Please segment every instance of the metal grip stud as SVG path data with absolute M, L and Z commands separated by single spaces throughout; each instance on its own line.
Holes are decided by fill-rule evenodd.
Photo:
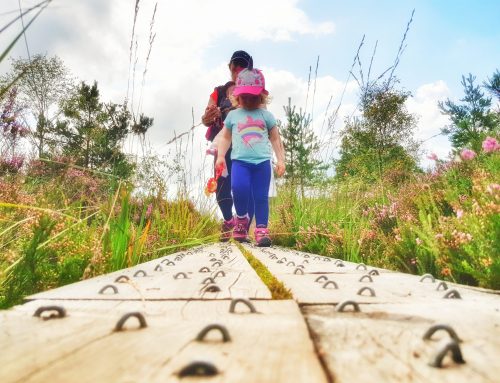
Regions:
M 118 290 L 116 286 L 108 284 L 101 288 L 98 293 L 100 294 L 104 294 L 108 289 L 111 289 L 113 292 L 113 294 L 118 294 Z
M 451 339 L 455 340 L 457 342 L 461 342 L 461 341 L 454 329 L 450 326 L 445 324 L 437 324 L 432 326 L 427 330 L 423 336 L 424 341 L 425 340 L 429 340 L 433 336 L 436 331 L 442 330 L 446 331 L 449 335 Z
M 51 305 L 53 306 L 43 306 L 38 308 L 33 315 L 33 316 L 37 317 L 41 317 L 41 314 L 47 311 L 53 311 L 57 313 L 58 314 L 52 314 L 44 319 L 62 318 L 66 316 L 66 310 L 61 306 Z
M 237 299 L 232 299 L 229 309 L 229 313 L 235 313 L 235 308 L 238 303 L 242 303 L 246 305 L 249 309 L 251 313 L 257 313 L 257 311 L 255 307 L 250 300 L 243 298 L 235 298 Z
M 179 377 L 186 377 L 190 376 L 199 377 L 214 376 L 218 374 L 218 370 L 215 365 L 209 362 L 201 361 L 194 361 L 189 364 L 182 369 L 179 373 Z
M 352 300 L 346 300 L 348 301 L 344 301 L 338 304 L 335 310 L 337 312 L 344 312 L 344 308 L 348 306 L 352 306 L 354 312 L 360 312 L 360 309 L 358 303 Z
M 437 352 L 434 356 L 429 363 L 430 366 L 438 368 L 442 368 L 442 362 L 447 353 L 451 352 L 453 361 L 458 364 L 464 364 L 465 362 L 462 355 L 461 350 L 458 343 L 454 340 L 450 340 L 441 348 Z
M 208 333 L 213 330 L 218 330 L 222 334 L 222 338 L 223 342 L 229 342 L 231 339 L 228 331 L 226 327 L 220 324 L 211 324 L 209 325 L 208 325 L 200 331 L 196 338 L 197 341 L 203 341 Z
M 138 312 L 130 312 L 125 314 L 124 314 L 117 323 L 115 327 L 114 331 L 122 331 L 125 323 L 130 317 L 135 317 L 137 318 L 139 322 L 140 328 L 144 328 L 148 326 L 145 319 L 142 313 Z

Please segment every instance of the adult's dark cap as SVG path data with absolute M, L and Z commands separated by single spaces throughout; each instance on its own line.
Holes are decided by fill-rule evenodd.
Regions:
M 243 68 L 247 68 L 252 69 L 253 67 L 253 60 L 251 56 L 246 52 L 242 50 L 238 50 L 240 51 L 235 51 L 231 57 L 229 64 L 233 63 L 234 65 L 239 66 Z

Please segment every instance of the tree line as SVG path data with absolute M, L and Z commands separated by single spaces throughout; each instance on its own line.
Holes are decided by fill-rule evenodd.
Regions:
M 131 113 L 125 100 L 120 104 L 102 101 L 96 80 L 91 84 L 75 81 L 60 58 L 39 54 L 30 59 L 13 59 L 10 72 L 0 78 L 1 95 L 0 136 L 0 169 L 14 170 L 23 164 L 19 146 L 22 139 L 28 139 L 38 158 L 52 160 L 63 157 L 84 168 L 107 172 L 126 178 L 133 174 L 134 166 L 121 149 L 128 135 L 144 136 L 153 124 L 153 119 L 143 115 L 136 116 Z M 398 182 L 419 171 L 418 160 L 420 143 L 413 137 L 418 117 L 408 112 L 405 104 L 411 93 L 397 88 L 398 81 L 392 76 L 385 80 L 361 83 L 357 115 L 346 117 L 340 136 L 338 158 L 329 162 L 322 161 L 320 154 L 324 147 L 311 125 L 311 116 L 291 104 L 291 99 L 284 107 L 285 119 L 279 123 L 286 154 L 286 181 L 304 196 L 306 187 L 315 185 L 333 177 L 358 176 L 369 182 L 380 180 L 390 173 L 393 181 Z M 449 99 L 438 104 L 441 112 L 449 117 L 450 124 L 442 128 L 442 134 L 448 135 L 454 149 L 470 148 L 478 151 L 485 136 L 499 134 L 500 112 L 493 100 L 500 101 L 500 73 L 497 69 L 494 74 L 480 85 L 476 84 L 476 78 L 471 74 L 462 78 L 464 95 L 458 104 Z M 7 90 L 7 84 L 16 84 Z
M 0 158 L 5 168 L 15 171 L 24 156 L 21 145 L 21 138 L 27 138 L 38 159 L 53 160 L 63 158 L 83 168 L 102 171 L 124 178 L 128 177 L 133 173 L 134 165 L 123 152 L 122 146 L 126 138 L 132 134 L 143 136 L 153 124 L 153 119 L 143 115 L 135 116 L 130 112 L 126 99 L 121 104 L 103 101 L 96 80 L 91 84 L 73 79 L 60 57 L 38 54 L 28 59 L 13 59 L 10 72 L 0 78 L 0 87 L 4 90 L 0 98 L 1 114 Z M 7 89 L 8 83 L 12 85 Z
M 304 193 L 304 187 L 315 185 L 325 180 L 327 170 L 332 168 L 336 179 L 351 176 L 361 177 L 367 182 L 375 182 L 388 177 L 391 182 L 400 183 L 416 172 L 421 172 L 418 159 L 421 143 L 414 138 L 418 117 L 408 112 L 405 104 L 411 93 L 397 88 L 398 81 L 393 77 L 384 81 L 361 84 L 358 107 L 359 114 L 355 116 L 348 116 L 340 133 L 340 142 L 338 158 L 327 164 L 319 160 L 319 154 L 322 149 L 319 138 L 312 129 L 310 116 L 292 106 L 290 100 L 288 105 L 284 107 L 286 118 L 280 125 L 287 157 L 286 170 L 286 180 Z M 476 77 L 471 74 L 461 77 L 464 95 L 457 103 L 449 99 L 437 103 L 442 114 L 449 116 L 449 124 L 441 128 L 441 133 L 449 137 L 453 151 L 457 152 L 465 148 L 479 151 L 483 140 L 488 136 L 498 136 L 500 127 L 500 73 L 497 69 L 494 74 L 480 85 L 476 83 Z

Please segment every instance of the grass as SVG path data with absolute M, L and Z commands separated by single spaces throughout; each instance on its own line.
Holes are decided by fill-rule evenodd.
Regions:
M 279 300 L 294 299 L 289 289 L 286 288 L 281 281 L 278 280 L 274 275 L 270 273 L 266 266 L 253 256 L 251 252 L 238 242 L 234 242 L 238 248 L 245 257 L 249 263 L 263 282 L 269 289 L 273 300 Z
M 431 273 L 441 279 L 500 290 L 500 152 L 478 155 L 475 159 L 458 163 L 439 163 L 433 172 L 415 175 L 403 184 L 370 185 L 362 180 L 351 178 L 334 181 L 316 192 L 314 197 L 300 198 L 284 185 L 271 203 L 270 226 L 274 244 L 323 255 L 416 274 Z M 160 192 L 139 197 L 134 194 L 134 185 L 62 164 L 56 165 L 40 163 L 28 167 L 25 173 L 0 175 L 0 307 L 8 307 L 19 302 L 27 295 L 104 273 L 128 267 L 195 246 L 217 241 L 219 226 L 214 210 L 202 209 L 184 194 L 168 199 Z M 241 250 L 271 292 L 274 299 L 289 299 L 292 295 L 249 251 Z
M 480 153 L 473 160 L 453 161 L 438 161 L 435 168 L 427 173 L 416 173 L 403 182 L 392 184 L 386 180 L 372 185 L 362 180 L 349 177 L 337 180 L 321 191 L 320 196 L 298 199 L 293 192 L 284 187 L 273 201 L 271 212 L 271 228 L 274 243 L 305 251 L 415 274 L 430 273 L 441 279 L 487 288 L 500 289 L 500 152 Z
M 136 196 L 132 184 L 112 179 L 96 173 L 66 166 L 38 163 L 35 172 L 30 166 L 25 173 L 0 175 L 0 250 L 3 255 L 0 259 L 0 307 L 5 308 L 21 302 L 24 296 L 144 262 L 198 245 L 213 242 L 218 236 L 218 223 L 212 212 L 202 213 L 197 210 L 193 202 L 181 196 L 174 199 L 167 199 L 160 193 L 154 195 Z

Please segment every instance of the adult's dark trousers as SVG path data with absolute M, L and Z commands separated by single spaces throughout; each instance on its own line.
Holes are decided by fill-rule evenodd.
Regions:
M 223 216 L 224 220 L 230 220 L 233 216 L 233 199 L 231 191 L 231 170 L 232 172 L 231 147 L 227 152 L 225 158 L 226 163 L 228 171 L 228 177 L 220 177 L 217 183 L 216 195 L 217 203 L 220 209 Z M 254 202 L 252 196 L 248 204 L 248 208 L 249 222 L 251 222 L 254 215 Z M 214 171 L 215 173 L 215 166 Z

